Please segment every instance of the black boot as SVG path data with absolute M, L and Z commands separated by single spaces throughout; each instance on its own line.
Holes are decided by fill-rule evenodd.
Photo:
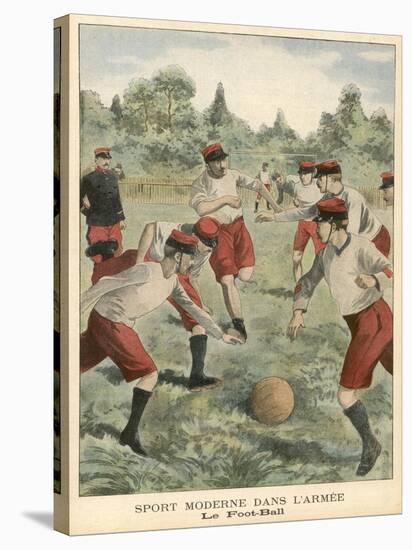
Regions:
M 360 476 L 365 476 L 374 466 L 381 452 L 381 445 L 372 432 L 370 428 L 367 411 L 362 402 L 358 400 L 350 407 L 344 410 L 344 414 L 348 417 L 359 434 L 362 441 L 362 456 L 356 474 Z
M 126 426 L 120 435 L 119 441 L 122 446 L 128 445 L 136 454 L 147 456 L 147 454 L 140 444 L 138 429 L 141 417 L 146 405 L 152 394 L 151 392 L 135 387 L 133 393 L 131 412 L 129 420 Z
M 256 201 L 255 204 L 255 208 L 254 213 L 257 213 L 258 211 L 259 202 Z
M 242 338 L 244 338 L 245 342 L 247 339 L 247 333 L 245 327 L 244 320 L 240 318 L 233 318 L 232 321 L 234 328 L 241 334 Z
M 195 335 L 190 338 L 190 346 L 192 357 L 192 367 L 188 384 L 188 388 L 192 391 L 200 391 L 204 389 L 210 389 L 218 385 L 222 381 L 219 379 L 214 377 L 210 377 L 204 374 L 204 366 L 207 347 L 207 335 Z
M 114 239 L 111 239 L 106 241 L 101 240 L 96 242 L 88 247 L 85 252 L 87 257 L 93 257 L 101 254 L 103 261 L 113 257 L 114 253 L 118 247 L 118 241 Z

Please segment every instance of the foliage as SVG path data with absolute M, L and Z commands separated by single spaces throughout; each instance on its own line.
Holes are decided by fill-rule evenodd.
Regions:
M 203 165 L 199 151 L 208 143 L 219 140 L 230 153 L 237 155 L 231 159 L 237 168 L 252 174 L 257 172 L 266 153 L 266 160 L 271 160 L 275 171 L 286 172 L 295 171 L 297 162 L 303 154 L 315 159 L 336 158 L 342 163 L 345 179 L 353 185 L 370 185 L 382 170 L 393 168 L 393 126 L 383 109 L 377 109 L 368 120 L 363 109 L 360 88 L 352 82 L 343 87 L 334 113 L 322 112 L 317 128 L 304 139 L 288 124 L 282 109 L 278 109 L 272 126 L 263 125 L 255 133 L 247 123 L 229 110 L 222 81 L 218 83 L 213 102 L 201 113 L 191 104 L 197 90 L 194 80 L 179 65 L 170 65 L 157 71 L 150 79 L 139 77 L 131 80 L 121 99 L 119 95 L 114 96 L 110 109 L 105 107 L 95 91 L 81 91 L 82 153 L 82 165 L 90 164 L 93 147 L 103 143 L 112 144 L 117 160 L 123 164 L 127 175 L 196 176 Z

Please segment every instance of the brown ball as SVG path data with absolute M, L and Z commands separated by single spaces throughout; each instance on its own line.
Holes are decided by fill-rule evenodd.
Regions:
M 294 407 L 294 396 L 292 388 L 286 380 L 278 377 L 270 377 L 261 380 L 256 384 L 252 391 L 250 399 L 250 403 L 253 414 L 259 422 L 269 425 L 279 424 L 287 419 L 293 411 Z

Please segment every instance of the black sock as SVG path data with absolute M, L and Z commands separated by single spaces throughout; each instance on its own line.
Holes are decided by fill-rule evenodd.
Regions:
M 357 400 L 355 403 L 343 411 L 344 413 L 349 419 L 359 434 L 364 444 L 372 437 L 374 437 L 370 428 L 368 416 L 366 408 L 360 400 Z

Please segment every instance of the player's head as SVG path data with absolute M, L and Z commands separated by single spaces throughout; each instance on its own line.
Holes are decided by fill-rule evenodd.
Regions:
M 205 162 L 208 168 L 209 173 L 216 178 L 220 178 L 226 175 L 227 171 L 228 163 L 227 159 L 228 155 L 223 149 L 220 143 L 213 143 L 204 148 L 201 152 Z
M 321 192 L 325 193 L 335 188 L 336 184 L 341 185 L 342 179 L 342 173 L 341 168 L 339 164 L 336 160 L 328 160 L 322 162 L 315 165 L 316 169 L 316 173 L 317 185 Z
M 105 147 L 100 147 L 96 148 L 94 152 L 95 156 L 95 162 L 96 166 L 102 169 L 108 169 L 112 158 L 110 152 L 112 147 L 108 147 L 104 146 Z
M 329 199 L 323 199 L 317 203 L 318 215 L 314 220 L 317 224 L 317 233 L 323 243 L 326 244 L 334 233 L 341 230 L 346 231 L 348 223 L 348 210 L 346 204 L 342 199 L 334 197 Z
M 282 177 L 282 174 L 278 172 L 274 172 L 272 178 L 273 182 L 278 186 L 279 186 L 283 185 L 284 181 Z
M 218 237 L 220 225 L 218 221 L 213 218 L 205 216 L 201 218 L 194 224 L 193 229 L 193 234 L 198 238 L 198 242 L 197 249 L 201 252 L 209 251 L 216 247 L 218 241 Z
M 382 192 L 383 196 L 383 200 L 384 200 L 387 206 L 393 206 L 394 202 L 394 173 L 388 171 L 384 172 L 380 175 L 382 182 L 379 188 Z
M 196 248 L 198 244 L 198 238 L 193 235 L 189 235 L 177 230 L 173 230 L 165 243 L 164 256 L 166 260 L 173 260 L 175 263 L 175 271 L 185 274 L 189 272 L 193 264 L 193 257 L 196 251 Z
M 262 169 L 263 171 L 267 171 L 269 166 L 269 163 L 267 162 L 263 162 L 262 165 Z
M 300 179 L 301 183 L 305 186 L 307 186 L 311 184 L 313 180 L 314 174 L 316 170 L 316 164 L 311 161 L 300 161 L 298 165 L 298 172 Z

